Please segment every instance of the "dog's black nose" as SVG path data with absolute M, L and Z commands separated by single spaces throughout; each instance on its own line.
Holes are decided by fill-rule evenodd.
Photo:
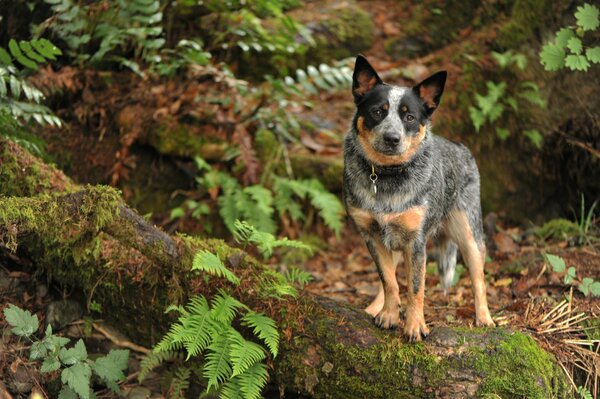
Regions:
M 384 141 L 387 145 L 393 146 L 397 146 L 400 142 L 401 138 L 400 134 L 393 132 L 386 132 L 388 133 L 384 133 L 383 137 Z

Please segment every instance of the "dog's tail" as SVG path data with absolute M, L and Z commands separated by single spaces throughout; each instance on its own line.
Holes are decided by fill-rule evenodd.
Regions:
M 438 243 L 438 271 L 440 275 L 440 280 L 445 293 L 452 284 L 453 282 L 457 259 L 457 245 L 452 241 L 447 239 Z

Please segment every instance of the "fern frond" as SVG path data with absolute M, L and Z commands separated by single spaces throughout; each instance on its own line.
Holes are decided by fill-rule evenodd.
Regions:
M 141 384 L 151 371 L 157 367 L 168 361 L 171 361 L 179 358 L 179 354 L 174 351 L 164 351 L 160 352 L 152 351 L 143 357 L 140 363 L 140 371 L 138 376 L 138 380 Z
M 261 397 L 261 392 L 267 383 L 269 377 L 266 364 L 261 363 L 256 363 L 243 373 L 244 374 L 239 375 L 239 385 L 241 390 L 244 394 L 244 399 L 257 399 Z
M 178 323 L 173 323 L 170 328 L 169 331 L 153 349 L 154 352 L 161 352 L 178 350 L 182 348 L 185 341 L 186 333 L 187 333 L 185 328 L 182 324 Z
M 231 326 L 226 331 L 214 337 L 213 341 L 208 348 L 208 352 L 205 357 L 206 362 L 203 369 L 203 376 L 208 380 L 207 393 L 213 386 L 217 387 L 232 376 L 232 369 L 230 361 L 230 346 L 232 342 L 232 336 L 235 340 L 236 334 L 240 335 Z
M 309 246 L 299 241 L 294 240 L 290 240 L 286 238 L 278 239 L 273 235 L 267 232 L 260 231 L 248 222 L 236 220 L 234 224 L 234 236 L 238 242 L 250 243 L 254 244 L 261 253 L 265 259 L 269 258 L 272 254 L 275 247 L 284 247 L 300 249 L 312 253 L 312 247 Z
M 233 274 L 230 270 L 226 268 L 224 264 L 219 257 L 205 250 L 201 250 L 195 255 L 192 266 L 192 270 L 198 270 L 205 271 L 212 275 L 223 277 L 234 284 L 239 285 L 240 281 L 238 277 Z
M 191 368 L 183 366 L 177 369 L 172 378 L 170 384 L 167 395 L 169 399 L 185 399 L 185 392 L 189 389 L 191 373 Z
M 312 280 L 313 278 L 311 274 L 307 272 L 296 267 L 290 267 L 284 275 L 285 279 L 291 284 L 298 284 L 302 288 Z
M 343 207 L 339 199 L 324 188 L 321 182 L 315 179 L 310 179 L 306 181 L 307 187 L 307 191 L 311 204 L 319 211 L 319 215 L 323 218 L 325 224 L 335 232 L 336 236 L 339 236 L 342 225 L 342 220 L 341 216 L 343 211 Z
M 187 352 L 186 361 L 204 351 L 210 343 L 214 332 L 213 323 L 211 316 L 211 314 L 208 309 L 202 314 L 192 314 L 186 322 L 186 329 L 191 332 L 186 335 L 183 345 Z
M 230 325 L 232 321 L 235 317 L 238 309 L 247 309 L 247 306 L 240 302 L 223 291 L 220 291 L 218 295 L 213 298 L 212 303 L 211 315 L 212 319 L 225 325 Z
M 252 311 L 248 311 L 242 319 L 242 324 L 253 328 L 254 335 L 263 340 L 274 357 L 276 357 L 278 353 L 279 337 L 279 333 L 277 329 L 277 325 L 275 321 L 266 315 Z
M 242 392 L 241 387 L 239 383 L 239 375 L 230 379 L 223 384 L 220 390 L 219 395 L 219 399 L 245 399 L 244 393 Z
M 264 360 L 266 357 L 265 351 L 262 346 L 242 338 L 243 340 L 234 342 L 231 346 L 231 352 L 230 357 L 233 368 L 233 372 L 232 376 L 240 375 L 250 368 L 251 366 Z

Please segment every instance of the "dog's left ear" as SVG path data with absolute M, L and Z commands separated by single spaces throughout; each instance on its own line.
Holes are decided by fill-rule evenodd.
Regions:
M 420 97 L 426 109 L 429 117 L 438 106 L 442 95 L 447 77 L 447 71 L 440 71 L 429 77 L 413 87 L 413 91 Z

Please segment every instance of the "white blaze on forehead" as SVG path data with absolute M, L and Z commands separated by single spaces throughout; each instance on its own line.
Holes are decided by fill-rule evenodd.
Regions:
M 396 112 L 399 108 L 400 102 L 408 90 L 407 88 L 397 87 L 393 87 L 390 91 L 389 96 L 389 100 L 390 110 L 396 110 Z
M 374 131 L 377 132 L 396 131 L 404 135 L 404 128 L 399 113 L 399 108 L 401 100 L 408 90 L 407 88 L 397 87 L 392 87 L 389 93 L 388 102 L 389 104 L 388 113 L 382 122 L 375 126 Z

